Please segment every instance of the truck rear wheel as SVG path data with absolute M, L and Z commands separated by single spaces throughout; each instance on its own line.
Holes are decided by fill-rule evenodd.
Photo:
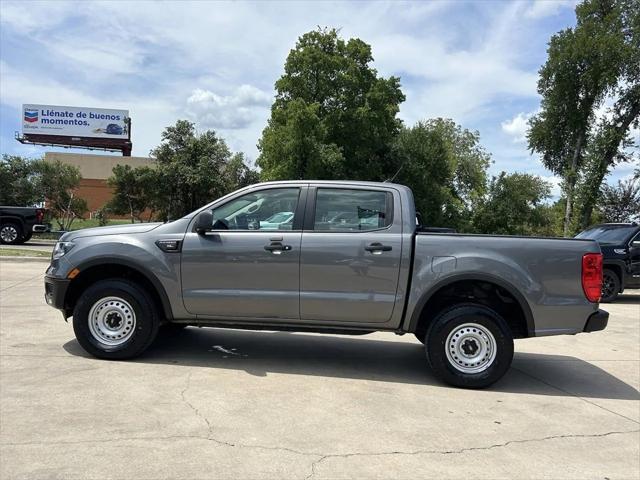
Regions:
M 488 307 L 466 303 L 441 312 L 433 321 L 426 335 L 425 343 L 428 362 L 437 377 L 449 384 L 465 388 L 484 388 L 499 380 L 509 369 L 513 356 L 513 336 L 507 324 L 499 314 Z
M 13 245 L 23 243 L 22 228 L 18 224 L 11 222 L 8 222 L 0 224 L 0 243 L 5 244 Z
M 73 326 L 76 337 L 81 346 L 90 354 L 99 358 L 110 359 L 128 359 L 139 355 L 146 350 L 157 336 L 160 320 L 158 310 L 151 296 L 140 286 L 132 282 L 119 279 L 111 279 L 95 282 L 80 296 L 73 313 Z

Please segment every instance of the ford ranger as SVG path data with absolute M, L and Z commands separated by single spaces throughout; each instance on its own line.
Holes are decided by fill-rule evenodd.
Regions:
M 46 303 L 61 310 L 65 319 L 72 316 L 75 335 L 80 345 L 89 353 L 103 359 L 127 359 L 141 354 L 153 341 L 159 330 L 192 326 L 361 334 L 383 331 L 414 334 L 425 346 L 427 361 L 435 375 L 454 386 L 484 388 L 502 377 L 512 364 L 513 339 L 603 330 L 607 325 L 608 313 L 599 309 L 602 278 L 602 257 L 599 245 L 593 240 L 516 237 L 443 233 L 419 226 L 410 188 L 390 183 L 321 181 L 290 181 L 256 184 L 223 197 L 182 218 L 168 223 L 142 224 L 85 229 L 64 234 L 55 247 L 45 278 Z

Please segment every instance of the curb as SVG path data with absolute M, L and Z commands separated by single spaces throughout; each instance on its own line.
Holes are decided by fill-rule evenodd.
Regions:
M 5 261 L 16 262 L 44 262 L 49 263 L 51 258 L 47 257 L 40 257 L 18 256 L 0 256 L 0 263 Z

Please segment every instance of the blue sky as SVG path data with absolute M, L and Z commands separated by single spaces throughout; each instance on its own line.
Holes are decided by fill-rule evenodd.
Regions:
M 162 129 L 181 117 L 194 121 L 200 130 L 213 128 L 237 151 L 244 151 L 252 161 L 258 154 L 256 144 L 268 118 L 275 80 L 282 74 L 285 58 L 300 34 L 320 26 L 338 27 L 345 38 L 358 37 L 373 46 L 374 66 L 382 76 L 399 75 L 406 98 L 399 116 L 408 124 L 430 117 L 444 116 L 480 133 L 482 143 L 493 156 L 492 174 L 502 170 L 531 172 L 552 180 L 551 174 L 527 150 L 524 138 L 527 117 L 540 106 L 536 91 L 537 71 L 546 58 L 546 45 L 552 33 L 575 24 L 574 0 L 392 2 L 309 2 L 191 2 L 14 2 L 3 0 L 0 4 L 0 152 L 36 156 L 51 148 L 26 146 L 14 141 L 14 132 L 21 129 L 21 104 L 28 103 L 129 109 L 132 120 L 133 154 L 142 156 L 159 143 Z M 620 165 L 609 179 L 615 180 L 631 173 L 632 165 Z

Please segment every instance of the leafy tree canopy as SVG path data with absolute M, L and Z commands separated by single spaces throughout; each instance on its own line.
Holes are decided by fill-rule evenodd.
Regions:
M 266 180 L 315 178 L 320 179 L 333 178 L 383 180 L 389 169 L 391 142 L 401 129 L 401 121 L 396 117 L 400 104 L 405 99 L 397 77 L 381 78 L 370 64 L 373 60 L 370 46 L 359 39 L 342 40 L 337 29 L 319 29 L 301 36 L 286 61 L 283 75 L 275 84 L 277 94 L 272 108 L 271 117 L 259 143 L 260 154 L 257 163 L 262 168 L 261 177 Z
M 162 220 L 179 218 L 209 202 L 232 191 L 257 181 L 257 173 L 246 165 L 244 157 L 241 153 L 232 153 L 223 139 L 219 138 L 214 131 L 208 130 L 202 133 L 197 132 L 193 123 L 183 120 L 178 120 L 175 125 L 166 128 L 162 135 L 162 143 L 150 153 L 156 159 L 152 167 L 139 167 L 134 169 L 125 167 L 116 167 L 109 182 L 115 190 L 113 199 L 109 206 L 114 212 L 129 215 L 133 221 L 145 210 L 156 212 Z
M 564 233 L 569 236 L 573 221 L 576 186 L 580 181 L 581 215 L 587 224 L 601 184 L 610 166 L 623 158 L 620 150 L 630 146 L 628 136 L 629 126 L 637 124 L 640 107 L 640 0 L 586 0 L 576 7 L 577 27 L 563 30 L 552 37 L 549 44 L 547 61 L 540 71 L 538 91 L 542 96 L 541 111 L 531 119 L 528 137 L 530 150 L 541 154 L 546 167 L 563 178 L 563 188 L 566 201 Z M 615 100 L 610 115 L 598 117 L 597 112 L 608 98 Z
M 43 200 L 41 193 L 37 189 L 37 179 L 38 175 L 37 168 L 38 162 L 26 159 L 22 157 L 4 154 L 0 163 L 0 205 L 25 206 L 30 206 L 38 203 Z
M 640 177 L 637 177 L 624 180 L 619 180 L 615 186 L 605 184 L 602 189 L 602 194 L 599 200 L 598 205 L 603 221 L 608 222 L 628 222 L 640 220 Z
M 154 192 L 158 192 L 158 175 L 152 168 L 145 166 L 133 168 L 129 165 L 117 165 L 113 168 L 112 175 L 108 180 L 108 185 L 115 191 L 113 196 L 106 206 L 106 211 L 119 215 L 125 215 L 129 216 L 132 224 L 135 220 L 142 221 L 141 215 L 154 204 Z
M 3 155 L 0 165 L 0 204 L 18 206 L 31 206 L 46 202 L 48 208 L 57 222 L 60 229 L 68 230 L 75 219 L 85 214 L 87 210 L 86 201 L 77 197 L 75 191 L 79 185 L 81 178 L 80 172 L 77 167 L 61 163 L 60 161 L 48 162 L 43 159 L 27 159 L 19 156 Z
M 438 118 L 417 123 L 414 127 L 403 129 L 395 141 L 393 147 L 393 165 L 397 173 L 395 180 L 412 188 L 418 209 L 425 224 L 431 226 L 446 226 L 468 231 L 471 227 L 471 214 L 486 191 L 487 183 L 487 169 L 490 164 L 490 156 L 480 145 L 478 132 L 472 132 L 461 127 L 451 120 Z
M 550 185 L 539 177 L 524 173 L 517 173 L 509 174 L 503 172 L 491 180 L 487 195 L 476 212 L 474 220 L 475 228 L 481 233 L 516 235 L 553 235 L 550 207 L 544 203 L 550 196 Z

